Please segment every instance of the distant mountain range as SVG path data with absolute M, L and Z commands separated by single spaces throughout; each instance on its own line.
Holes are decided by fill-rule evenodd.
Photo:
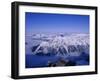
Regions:
M 30 53 L 34 55 L 50 55 L 65 56 L 69 55 L 72 56 L 78 56 L 82 53 L 90 54 L 89 53 L 89 34 L 85 33 L 62 33 L 56 34 L 58 33 L 52 34 L 45 34 L 41 33 L 43 34 L 34 34 L 30 36 L 26 36 L 26 54 L 30 54 Z

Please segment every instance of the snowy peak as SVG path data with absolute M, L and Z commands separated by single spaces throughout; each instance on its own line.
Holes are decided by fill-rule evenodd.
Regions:
M 37 45 L 36 42 L 35 42 L 31 43 L 33 44 L 32 48 L 33 49 L 32 53 L 35 54 L 49 55 L 47 54 L 52 55 L 63 55 L 61 56 L 66 55 L 72 55 L 76 56 L 79 55 L 84 52 L 88 54 L 89 52 L 89 34 L 81 33 L 75 33 L 71 34 L 45 34 L 47 35 L 43 34 L 41 35 L 37 34 L 39 35 L 33 35 L 32 38 L 33 42 L 34 40 L 39 41 L 39 42 Z M 34 43 L 36 44 L 35 46 Z

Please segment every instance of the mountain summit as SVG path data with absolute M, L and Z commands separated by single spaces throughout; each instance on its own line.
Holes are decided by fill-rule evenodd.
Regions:
M 36 42 L 31 43 L 32 47 L 32 54 L 37 55 L 35 54 L 40 55 L 51 55 L 64 56 L 68 55 L 73 56 L 78 56 L 82 53 L 84 53 L 88 54 L 89 52 L 89 34 L 81 33 L 74 33 L 70 34 L 35 34 L 32 36 L 32 40 Z

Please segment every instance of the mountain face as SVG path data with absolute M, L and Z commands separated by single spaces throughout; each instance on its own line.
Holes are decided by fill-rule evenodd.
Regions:
M 85 33 L 62 33 L 58 34 L 56 33 L 54 34 L 34 34 L 31 36 L 26 36 L 26 44 L 25 42 L 26 46 L 25 44 L 26 48 L 26 54 L 41 55 L 49 55 L 64 56 L 78 56 L 83 53 L 88 54 L 89 54 L 89 34 Z

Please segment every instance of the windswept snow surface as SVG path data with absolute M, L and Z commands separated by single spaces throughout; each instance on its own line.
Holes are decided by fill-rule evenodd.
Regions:
M 50 60 L 51 56 L 50 58 L 51 55 L 52 57 L 52 59 L 56 57 L 59 58 L 57 57 L 61 57 L 65 59 L 77 59 L 80 61 L 76 61 L 77 65 L 83 65 L 87 64 L 86 65 L 90 63 L 81 59 L 84 58 L 90 59 L 86 57 L 90 56 L 89 55 L 89 34 L 87 33 L 35 33 L 31 35 L 26 35 L 25 40 L 25 49 L 26 47 L 25 51 L 26 55 L 30 55 L 38 57 L 36 56 L 39 55 L 37 56 L 42 56 L 41 59 L 42 57 L 45 58 L 45 56 L 48 56 Z M 27 64 L 29 64 L 29 63 L 26 62 L 26 67 L 28 67 Z M 33 66 L 35 67 L 34 63 Z M 28 60 L 27 57 L 26 60 Z M 32 64 L 30 64 L 30 65 L 32 66 Z M 49 60 L 45 60 L 48 61 L 49 61 Z M 39 67 L 38 65 L 37 67 Z

